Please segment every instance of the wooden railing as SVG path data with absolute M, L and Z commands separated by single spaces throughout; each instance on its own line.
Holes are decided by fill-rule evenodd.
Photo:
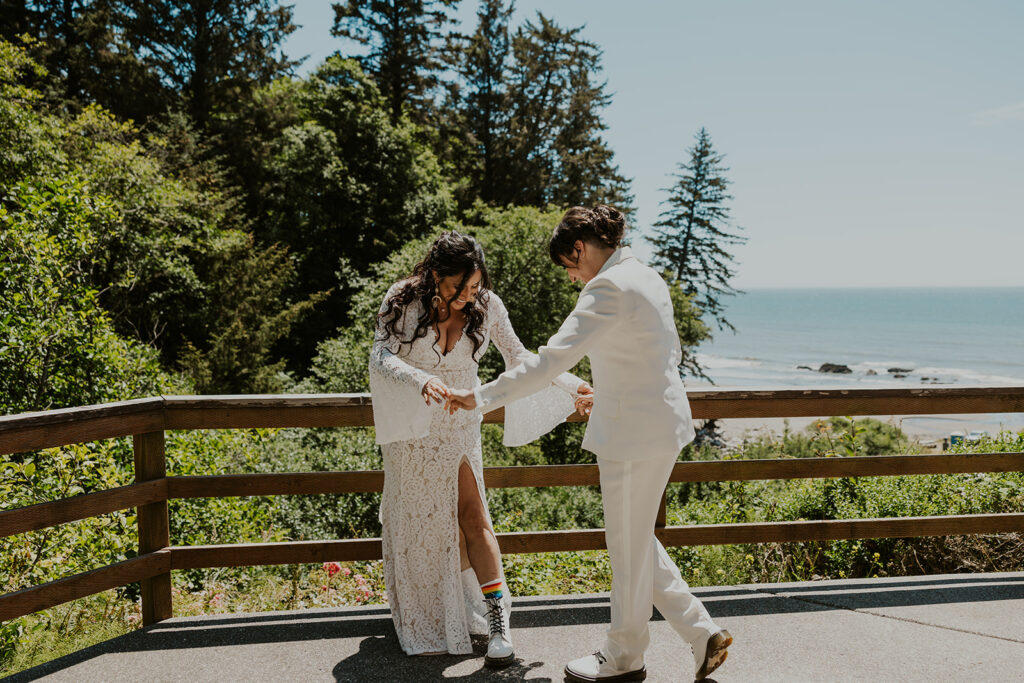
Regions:
M 199 546 L 171 546 L 169 537 L 168 500 L 187 498 L 371 492 L 382 491 L 383 472 L 371 471 L 191 476 L 168 476 L 165 470 L 164 431 L 269 427 L 372 426 L 372 411 L 368 395 L 329 395 L 157 397 L 104 405 L 0 417 L 0 455 L 131 435 L 134 441 L 135 484 L 0 512 L 0 538 L 137 507 L 139 555 L 122 562 L 0 596 L 0 622 L 132 582 L 141 582 L 143 621 L 147 625 L 172 616 L 170 571 L 182 569 L 380 559 L 381 539 L 351 539 Z M 777 390 L 773 391 L 703 390 L 688 392 L 695 419 L 727 418 L 1024 412 L 1024 387 L 962 388 Z M 755 543 L 1014 532 L 1024 532 L 1024 513 L 704 525 L 664 527 L 664 497 L 656 533 L 666 545 Z M 1024 471 L 1024 453 L 961 454 L 696 462 L 679 462 L 671 475 L 671 482 L 723 481 Z M 487 487 L 585 486 L 599 484 L 596 464 L 485 468 Z M 502 553 L 523 553 L 604 549 L 603 529 L 498 533 Z M 485 415 L 485 422 L 502 423 L 502 410 Z

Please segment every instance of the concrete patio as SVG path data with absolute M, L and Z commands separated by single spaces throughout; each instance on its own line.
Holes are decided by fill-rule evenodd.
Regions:
M 729 628 L 736 640 L 727 662 L 713 676 L 714 681 L 856 681 L 1024 681 L 1024 573 L 998 573 L 701 588 L 694 590 L 722 626 Z M 500 672 L 483 668 L 481 655 L 463 656 L 406 657 L 400 652 L 386 606 L 175 618 L 12 676 L 11 681 L 365 681 L 561 681 L 565 661 L 594 650 L 601 643 L 609 612 L 607 594 L 530 597 L 515 600 L 513 625 L 518 661 Z M 657 614 L 652 624 L 652 645 L 647 657 L 648 681 L 685 682 L 693 679 L 690 652 Z

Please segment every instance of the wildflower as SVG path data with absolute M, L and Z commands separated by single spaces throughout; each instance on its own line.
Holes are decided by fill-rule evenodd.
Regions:
M 328 573 L 329 577 L 333 577 L 335 574 L 341 570 L 341 565 L 337 562 L 325 562 L 323 565 L 323 569 Z
M 342 568 L 341 571 L 342 575 L 346 577 L 350 576 L 352 573 L 350 569 L 346 567 L 347 568 Z
M 355 574 L 354 578 L 357 584 L 361 586 L 366 584 L 366 579 L 360 574 Z

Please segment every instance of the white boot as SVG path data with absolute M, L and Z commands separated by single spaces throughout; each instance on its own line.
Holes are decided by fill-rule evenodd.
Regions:
M 501 598 L 485 598 L 490 633 L 485 661 L 486 666 L 494 668 L 504 667 L 513 663 L 515 658 L 510 636 L 509 623 L 509 618 Z
M 476 574 L 471 567 L 461 572 L 461 579 L 469 633 L 473 635 L 488 635 L 489 633 L 483 597 Z

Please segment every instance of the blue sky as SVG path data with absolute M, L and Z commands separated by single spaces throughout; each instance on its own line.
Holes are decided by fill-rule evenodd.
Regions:
M 1024 286 L 1024 30 L 1024 2 L 987 0 L 952 2 L 938 0 L 718 2 L 567 0 L 528 2 L 517 2 L 514 26 L 540 10 L 564 26 L 585 26 L 584 36 L 602 47 L 608 90 L 615 96 L 605 115 L 608 139 L 623 173 L 632 179 L 637 206 L 634 227 L 642 235 L 657 218 L 665 188 L 699 128 L 705 126 L 730 168 L 733 216 L 750 241 L 738 250 L 738 287 Z M 297 0 L 294 18 L 302 26 L 284 46 L 291 56 L 311 55 L 299 72 L 306 72 L 335 50 L 351 51 L 354 47 L 330 36 L 333 13 L 329 0 Z M 463 0 L 458 14 L 473 24 L 476 3 Z

